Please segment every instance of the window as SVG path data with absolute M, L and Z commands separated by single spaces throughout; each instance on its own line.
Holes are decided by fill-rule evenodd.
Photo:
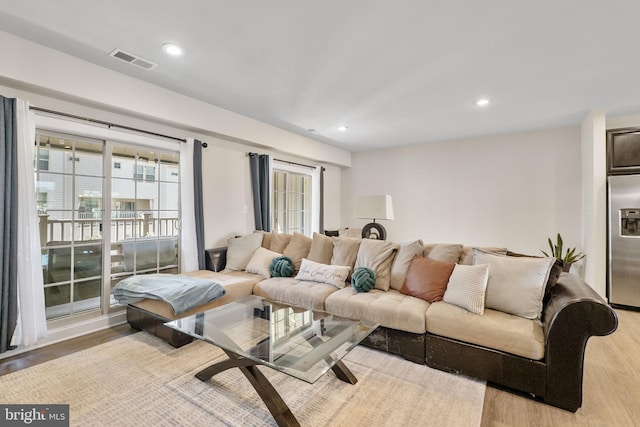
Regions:
M 288 164 L 274 160 L 272 170 L 272 198 L 271 202 L 272 224 L 272 231 L 283 233 L 299 232 L 310 237 L 314 231 L 318 231 L 319 211 L 319 179 L 316 175 L 315 168 L 311 168 Z
M 38 191 L 36 195 L 36 200 L 37 208 L 39 213 L 43 213 L 47 211 L 47 208 L 48 192 Z
M 145 180 L 148 181 L 152 182 L 155 181 L 155 175 L 156 177 L 155 169 L 156 171 L 155 166 L 146 166 L 145 169 Z
M 134 179 L 140 181 L 144 180 L 147 181 L 152 182 L 156 180 L 156 170 L 155 166 L 147 166 L 138 164 L 135 168 Z M 145 162 L 149 159 L 145 158 L 142 158 L 141 161 Z M 120 164 L 122 163 L 118 162 Z
M 46 171 L 50 170 L 49 169 L 49 150 L 45 149 L 40 149 L 38 155 L 38 166 L 39 170 Z
M 142 165 L 136 165 L 135 168 L 133 176 L 135 180 L 139 180 L 140 181 L 144 180 L 144 166 Z
M 152 150 L 137 145 L 37 129 L 34 168 L 36 175 L 36 201 L 40 216 L 41 249 L 47 319 L 56 321 L 89 312 L 105 313 L 122 309 L 111 296 L 111 290 L 122 278 L 141 273 L 178 273 L 179 211 L 179 154 L 175 151 Z M 166 145 L 165 150 L 174 145 Z

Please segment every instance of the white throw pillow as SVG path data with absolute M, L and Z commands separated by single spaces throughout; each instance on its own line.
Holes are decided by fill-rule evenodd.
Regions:
M 249 273 L 257 274 L 263 277 L 267 278 L 271 278 L 270 265 L 273 259 L 281 256 L 282 254 L 266 249 L 263 247 L 259 247 L 254 253 L 247 265 L 246 270 Z
M 263 233 L 253 233 L 248 235 L 236 238 L 229 239 L 228 243 L 226 268 L 232 270 L 236 270 L 240 271 L 245 270 L 251 258 L 256 250 L 262 245 Z
M 458 306 L 478 315 L 483 315 L 485 306 L 485 293 L 489 276 L 489 266 L 486 264 L 473 266 L 456 264 L 448 282 L 446 290 L 443 296 L 443 301 Z
M 490 308 L 534 320 L 540 319 L 543 305 L 544 290 L 552 267 L 555 262 L 555 258 L 512 257 L 488 252 L 474 248 L 474 264 L 489 264 L 490 268 L 485 301 L 486 308 Z
M 347 266 L 331 265 L 322 264 L 303 258 L 300 269 L 295 278 L 302 281 L 309 281 L 323 283 L 335 286 L 343 289 L 352 267 Z

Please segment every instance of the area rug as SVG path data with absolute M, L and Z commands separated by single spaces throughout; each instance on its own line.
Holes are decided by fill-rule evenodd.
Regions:
M 202 425 L 239 426 L 264 426 L 275 425 L 273 418 L 249 383 L 239 370 L 233 369 L 220 373 L 206 383 L 196 379 L 194 374 L 214 361 L 226 357 L 222 351 L 211 345 L 198 341 L 177 349 L 146 333 L 141 332 L 20 371 L 0 377 L 0 403 L 44 404 L 65 403 L 70 405 L 71 426 L 198 426 Z M 312 385 L 264 367 L 259 368 L 279 392 L 302 426 L 399 426 L 480 426 L 485 389 L 485 383 L 431 369 L 383 352 L 359 346 L 345 358 L 345 362 L 359 380 L 354 386 L 341 381 L 330 371 Z

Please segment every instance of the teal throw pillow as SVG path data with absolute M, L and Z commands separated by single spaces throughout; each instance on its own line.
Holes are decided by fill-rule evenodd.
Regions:
M 291 258 L 284 256 L 274 258 L 271 262 L 269 268 L 272 277 L 292 277 L 294 274 L 294 266 L 293 262 Z
M 372 269 L 365 267 L 357 267 L 352 275 L 351 281 L 353 288 L 358 292 L 367 292 L 375 287 L 376 279 L 376 273 Z

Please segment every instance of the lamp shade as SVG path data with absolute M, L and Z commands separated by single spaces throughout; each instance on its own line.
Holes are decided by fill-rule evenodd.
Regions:
M 369 196 L 360 196 L 357 201 L 356 212 L 356 217 L 360 219 L 387 220 L 394 220 L 394 215 L 392 203 L 392 199 L 390 195 L 373 195 Z

